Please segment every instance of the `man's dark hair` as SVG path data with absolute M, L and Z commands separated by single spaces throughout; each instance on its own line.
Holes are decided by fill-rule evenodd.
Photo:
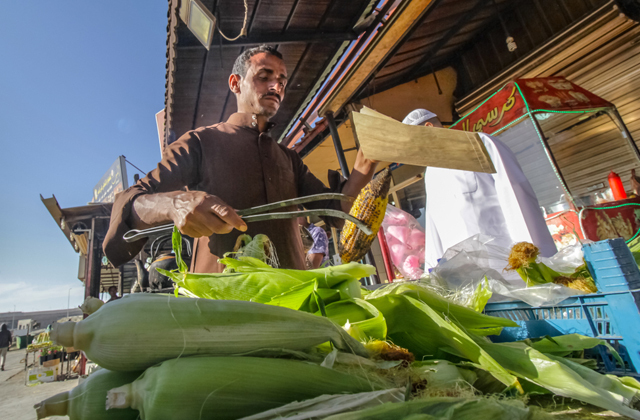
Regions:
M 109 294 L 113 288 L 114 290 L 115 288 L 116 293 L 118 289 L 117 286 L 112 286 L 114 285 L 110 286 L 108 289 Z
M 279 59 L 283 60 L 283 55 L 273 47 L 263 44 L 256 47 L 246 50 L 240 54 L 237 58 L 235 62 L 232 70 L 232 74 L 237 74 L 241 76 L 241 77 L 245 77 L 247 72 L 249 62 L 252 56 L 261 53 L 265 53 L 273 55 Z
M 6 324 L 2 324 L 1 329 L 1 331 L 6 331 L 8 328 Z

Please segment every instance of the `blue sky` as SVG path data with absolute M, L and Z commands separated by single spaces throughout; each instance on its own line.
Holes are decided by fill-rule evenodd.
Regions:
M 160 0 L 124 0 L 105 2 L 70 0 L 66 1 L 3 1 L 0 6 L 3 22 L 0 26 L 0 143 L 0 189 L 3 204 L 0 208 L 0 312 L 25 311 L 66 308 L 69 292 L 72 308 L 82 302 L 83 284 L 77 279 L 78 257 L 40 200 L 40 194 L 47 198 L 54 194 L 63 208 L 85 205 L 91 200 L 93 188 L 119 155 L 125 155 L 127 159 L 146 172 L 154 168 L 160 157 L 159 145 L 154 115 L 164 107 L 167 2 Z M 131 184 L 135 169 L 128 165 L 127 169 Z

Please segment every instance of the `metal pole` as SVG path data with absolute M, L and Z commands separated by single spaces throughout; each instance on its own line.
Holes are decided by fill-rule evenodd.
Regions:
M 339 136 L 337 126 L 332 112 L 328 112 L 325 116 L 327 120 L 339 163 L 342 174 L 345 178 L 349 177 L 350 173 Z M 370 250 L 365 256 L 365 263 L 375 266 L 375 260 Z M 369 284 L 376 284 L 380 283 L 378 276 L 374 274 L 369 279 Z
M 15 310 L 16 306 L 14 304 L 14 307 L 12 319 L 12 330 L 16 329 L 15 328 Z
M 69 288 L 68 291 L 68 297 L 67 314 L 67 318 L 69 317 L 69 313 L 70 299 L 70 290 L 73 288 Z
M 330 131 L 331 136 L 333 141 L 342 174 L 345 178 L 349 177 L 350 173 L 339 136 L 337 126 L 332 112 L 328 112 L 326 115 Z
M 630 132 L 627 127 L 617 109 L 617 108 L 613 107 L 609 112 L 609 116 L 614 120 L 622 131 L 624 136 L 629 143 L 636 157 L 640 161 L 640 151 Z M 613 114 L 613 116 L 610 115 Z

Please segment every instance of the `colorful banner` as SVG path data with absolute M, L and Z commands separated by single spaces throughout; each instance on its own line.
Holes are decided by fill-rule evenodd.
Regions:
M 490 134 L 509 124 L 526 113 L 526 106 L 514 83 L 509 83 L 474 111 L 449 128 L 465 131 L 474 132 L 482 132 Z
M 569 111 L 585 110 L 599 108 L 612 107 L 612 104 L 584 89 L 563 78 L 555 77 L 553 78 L 519 79 L 516 82 L 529 105 L 529 109 L 533 111 L 540 109 L 548 110 Z
M 527 113 L 527 103 L 530 110 L 575 111 L 612 107 L 612 104 L 561 77 L 552 78 L 518 79 L 514 82 L 509 83 L 475 110 L 457 122 L 449 128 L 458 130 L 491 134 L 510 124 Z

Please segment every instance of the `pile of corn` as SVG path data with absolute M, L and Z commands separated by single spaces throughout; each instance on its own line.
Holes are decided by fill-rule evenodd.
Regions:
M 82 321 L 54 324 L 50 337 L 55 343 L 84 351 L 88 358 L 102 367 L 73 390 L 59 394 L 35 406 L 39 419 L 54 415 L 68 415 L 71 420 L 92 419 L 197 419 L 236 419 L 255 414 L 296 401 L 306 400 L 328 394 L 350 394 L 377 391 L 386 388 L 383 382 L 355 374 L 345 373 L 316 364 L 289 358 L 276 358 L 272 356 L 308 355 L 314 347 L 325 344 L 353 355 L 367 356 L 368 352 L 363 345 L 329 319 L 290 309 L 250 302 L 181 298 L 171 296 L 135 294 L 106 305 Z

